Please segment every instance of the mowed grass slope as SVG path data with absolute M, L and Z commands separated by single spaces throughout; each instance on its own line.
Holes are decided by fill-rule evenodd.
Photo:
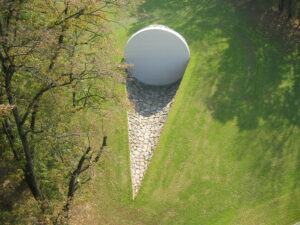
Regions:
M 292 224 L 300 219 L 300 119 L 300 81 L 298 53 L 296 47 L 287 45 L 264 35 L 239 12 L 224 1 L 218 0 L 170 0 L 166 1 L 146 0 L 140 9 L 147 14 L 141 17 L 137 23 L 132 26 L 131 33 L 144 26 L 153 23 L 159 23 L 167 25 L 181 33 L 187 40 L 191 49 L 191 60 L 177 95 L 157 149 L 147 173 L 141 190 L 136 200 L 135 207 L 139 207 L 147 216 L 155 218 L 156 224 L 256 224 Z
M 243 13 L 221 0 L 146 0 L 140 8 L 141 15 L 126 21 L 138 21 L 131 25 L 126 35 L 123 28 L 118 29 L 117 36 L 121 45 L 125 45 L 126 40 L 132 33 L 149 24 L 158 23 L 167 25 L 181 33 L 187 40 L 191 49 L 191 60 L 177 95 L 157 149 L 136 200 L 131 200 L 131 190 L 129 156 L 127 133 L 126 109 L 118 109 L 110 114 L 115 116 L 103 125 L 108 136 L 108 146 L 99 165 L 95 170 L 95 178 L 78 200 L 72 224 L 107 224 L 118 225 L 140 224 L 159 225 L 169 224 L 200 225 L 259 225 L 263 224 L 290 225 L 300 220 L 300 110 L 300 81 L 298 52 L 296 46 L 289 46 L 264 35 L 255 29 L 258 25 L 249 23 Z M 120 46 L 121 51 L 126 46 Z

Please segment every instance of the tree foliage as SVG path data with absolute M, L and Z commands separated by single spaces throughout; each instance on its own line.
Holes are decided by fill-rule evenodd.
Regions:
M 116 15 L 130 10 L 130 0 L 59 0 L 55 1 L 43 0 L 16 1 L 10 0 L 0 0 L 0 106 L 1 120 L 0 139 L 2 143 L 1 154 L 9 148 L 14 160 L 22 171 L 27 184 L 35 199 L 42 202 L 46 202 L 52 199 L 61 200 L 66 189 L 66 181 L 70 176 L 70 172 L 79 160 L 86 143 L 86 137 L 91 135 L 90 127 L 95 125 L 78 117 L 84 115 L 82 111 L 92 110 L 101 116 L 103 105 L 117 98 L 114 85 L 122 79 L 119 69 L 115 61 L 115 55 L 109 23 L 115 20 Z

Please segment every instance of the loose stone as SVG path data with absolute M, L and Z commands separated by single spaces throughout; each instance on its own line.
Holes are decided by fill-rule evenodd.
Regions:
M 160 136 L 166 118 L 170 110 L 173 98 L 178 88 L 179 82 L 169 86 L 153 86 L 145 85 L 133 78 L 128 78 L 126 84 L 127 91 L 129 99 L 133 105 L 132 109 L 128 114 L 128 133 L 130 148 L 131 171 L 132 177 L 133 196 L 135 197 L 141 185 L 142 181 L 152 157 L 155 148 Z

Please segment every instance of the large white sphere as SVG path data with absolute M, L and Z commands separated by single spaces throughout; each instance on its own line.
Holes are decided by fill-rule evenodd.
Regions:
M 173 83 L 182 78 L 188 64 L 190 56 L 189 48 L 184 38 L 177 32 L 165 26 L 159 25 L 151 25 L 140 30 L 131 36 L 127 43 L 125 51 L 125 60 L 127 63 L 133 65 L 127 70 L 136 78 L 143 83 L 151 85 L 165 85 Z

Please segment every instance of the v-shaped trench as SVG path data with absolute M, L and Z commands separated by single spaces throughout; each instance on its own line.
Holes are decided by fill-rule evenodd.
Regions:
M 133 106 L 132 109 L 128 113 L 128 132 L 130 148 L 131 176 L 132 180 L 133 198 L 136 196 L 140 188 L 145 174 L 150 163 L 164 125 L 172 105 L 174 97 L 181 81 L 167 86 L 154 86 L 146 85 L 133 78 L 127 78 L 126 84 L 127 94 L 129 99 Z

